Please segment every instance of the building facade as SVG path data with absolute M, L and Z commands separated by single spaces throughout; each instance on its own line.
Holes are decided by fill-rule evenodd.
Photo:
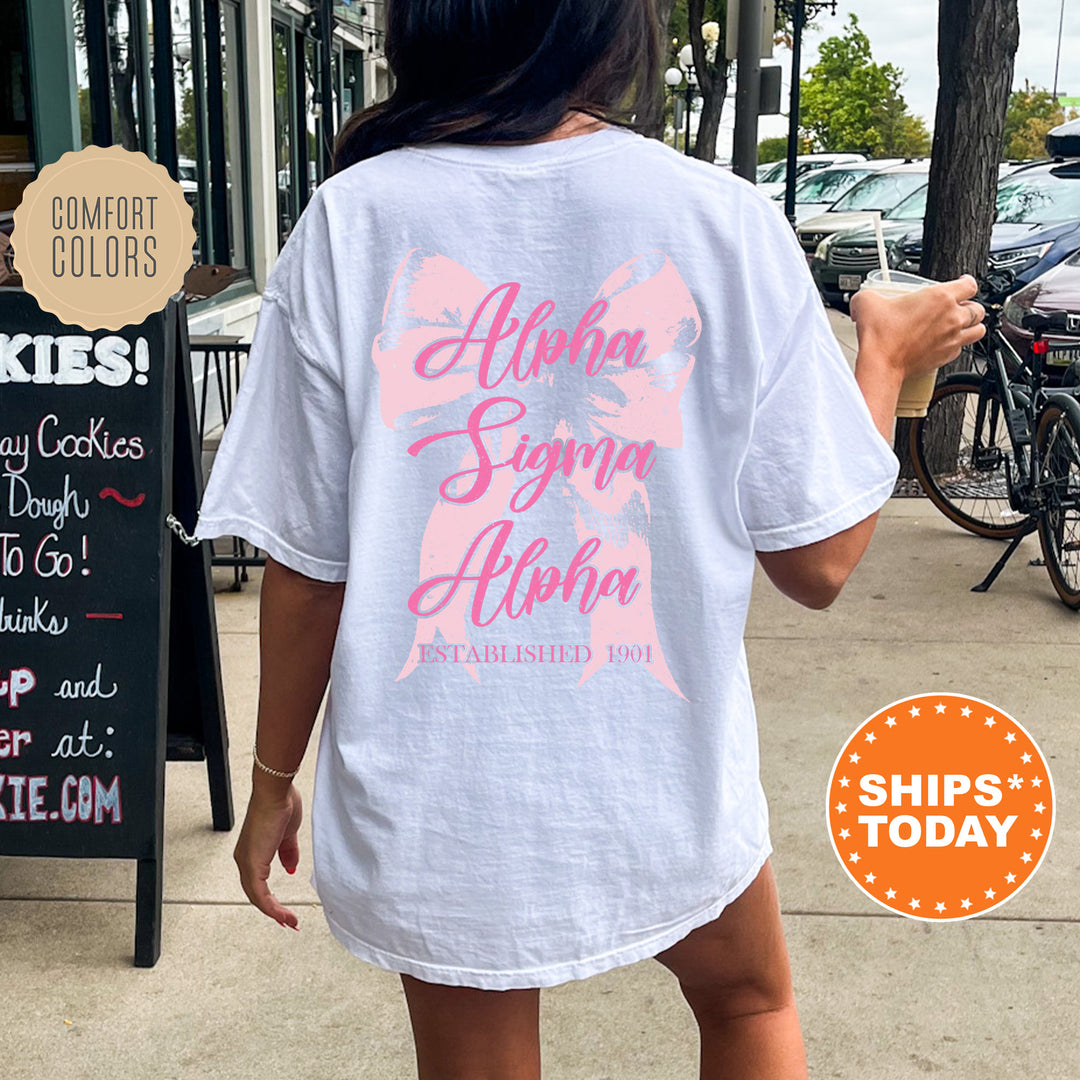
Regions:
M 188 305 L 190 332 L 251 335 L 263 284 L 283 244 L 318 183 L 329 174 L 334 136 L 347 116 L 389 95 L 393 80 L 383 53 L 385 26 L 382 0 L 0 0 L 0 165 L 0 229 L 9 221 L 23 190 L 42 167 L 85 145 L 121 145 L 163 164 L 180 183 L 191 206 L 197 234 L 196 263 L 230 266 L 238 273 L 218 296 Z

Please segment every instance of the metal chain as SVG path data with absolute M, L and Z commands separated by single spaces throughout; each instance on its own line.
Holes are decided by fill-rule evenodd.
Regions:
M 164 520 L 167 526 L 183 544 L 192 547 L 198 547 L 202 541 L 187 533 L 182 523 L 170 512 Z

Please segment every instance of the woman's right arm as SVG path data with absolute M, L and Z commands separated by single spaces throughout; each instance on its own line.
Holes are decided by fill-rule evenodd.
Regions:
M 901 385 L 906 377 L 932 371 L 956 358 L 963 347 L 973 344 L 985 335 L 982 307 L 971 300 L 978 293 L 975 278 L 967 276 L 894 299 L 887 299 L 866 291 L 853 296 L 851 307 L 858 334 L 855 377 L 877 427 L 885 439 L 891 442 L 893 421 Z M 875 513 L 854 526 L 831 537 L 803 547 L 756 553 L 760 564 L 776 587 L 796 602 L 818 610 L 829 606 L 836 598 L 869 545 L 879 514 Z
M 259 760 L 276 771 L 287 772 L 300 768 L 328 681 L 345 586 L 343 582 L 329 582 L 309 578 L 268 557 L 262 580 L 260 600 L 260 673 L 256 743 Z M 234 853 L 243 888 L 251 903 L 279 923 L 297 929 L 297 916 L 277 900 L 267 885 L 275 856 L 289 873 L 295 872 L 299 857 L 297 835 L 302 815 L 300 796 L 290 779 L 269 774 L 252 763 L 252 794 Z

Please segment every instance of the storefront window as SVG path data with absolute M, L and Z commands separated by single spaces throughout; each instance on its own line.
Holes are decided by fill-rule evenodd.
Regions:
M 152 88 L 150 84 L 150 22 L 147 0 L 72 0 L 72 10 L 76 52 L 76 71 L 79 87 L 79 101 L 83 144 L 118 145 L 133 151 L 147 151 L 153 146 Z
M 245 218 L 246 194 L 244 162 L 246 158 L 243 125 L 243 61 L 240 11 L 237 4 L 226 1 L 221 5 L 221 30 L 223 87 L 225 168 L 228 197 L 227 201 L 228 227 L 230 242 L 229 263 L 234 267 L 247 267 L 247 231 Z
M 248 183 L 243 56 L 243 20 L 240 0 L 72 0 L 82 144 L 119 145 L 144 152 L 176 169 L 176 176 L 192 209 L 197 236 L 196 261 L 245 268 L 250 265 Z M 164 76 L 167 96 L 170 71 L 172 103 L 165 103 L 161 132 L 154 131 L 155 103 L 152 72 Z M 155 65 L 154 11 L 169 23 L 157 37 L 159 45 L 172 53 L 164 64 L 159 54 Z
M 79 148 L 91 145 L 93 141 L 92 131 L 88 57 L 85 28 L 85 13 L 83 0 L 72 0 L 72 8 L 75 42 L 75 67 L 78 90 L 78 109 L 80 132 Z
M 193 208 L 193 218 L 198 236 L 194 253 L 196 262 L 202 262 L 202 236 L 205 226 L 202 220 L 200 200 L 200 177 L 195 87 L 195 44 L 190 0 L 174 0 L 172 7 L 172 39 L 174 96 L 176 121 L 177 179 L 181 186 L 186 200 Z
M 21 200 L 23 190 L 34 177 L 34 166 L 30 143 L 28 74 L 26 64 L 23 4 L 15 3 L 13 17 L 0 22 L 0 229 L 11 222 L 13 212 Z
M 134 0 L 107 0 L 107 40 L 114 143 L 133 151 L 143 149 L 140 141 L 138 104 L 136 91 L 139 45 L 132 12 Z
M 290 27 L 275 22 L 273 29 L 275 139 L 276 146 L 278 246 L 279 250 L 284 245 L 298 216 L 294 191 L 292 161 L 294 147 L 292 113 L 292 32 Z
M 318 142 L 322 111 L 322 103 L 318 88 L 318 45 L 312 38 L 304 38 L 304 86 L 303 95 L 308 169 L 307 170 L 307 191 L 303 201 L 305 205 L 314 191 L 318 181 L 317 163 L 319 159 Z

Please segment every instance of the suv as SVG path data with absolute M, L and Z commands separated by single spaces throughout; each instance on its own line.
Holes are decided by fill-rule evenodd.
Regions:
M 999 183 L 997 198 L 997 212 L 991 240 L 990 266 L 995 269 L 1009 269 L 1016 277 L 1016 289 L 1021 288 L 1064 260 L 1080 247 L 1080 158 L 1067 161 L 1057 160 L 1026 166 L 1012 173 Z M 902 252 L 899 268 L 906 271 L 922 262 L 922 228 L 901 244 Z
M 1009 269 L 1015 276 L 1018 290 L 1080 249 L 1080 159 L 1069 162 L 1043 162 L 1021 168 L 998 182 L 997 215 L 992 232 L 989 261 L 992 269 Z M 879 266 L 873 227 L 865 225 L 830 236 L 819 247 L 811 266 L 814 277 L 826 301 L 842 308 L 845 295 L 855 291 L 868 271 Z M 919 274 L 922 256 L 923 228 L 928 191 L 925 186 L 884 216 L 883 233 L 891 268 Z
M 930 159 L 919 159 L 879 171 L 863 179 L 825 213 L 805 221 L 797 227 L 797 234 L 808 260 L 812 259 L 822 241 L 840 230 L 865 225 L 870 220 L 869 211 L 886 212 L 896 207 L 905 199 L 929 182 Z

